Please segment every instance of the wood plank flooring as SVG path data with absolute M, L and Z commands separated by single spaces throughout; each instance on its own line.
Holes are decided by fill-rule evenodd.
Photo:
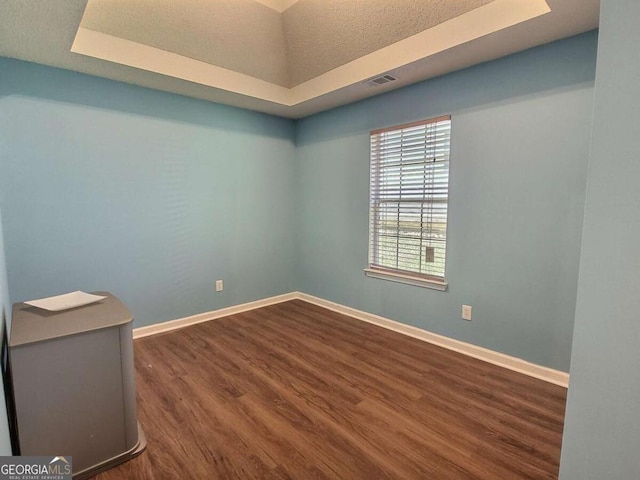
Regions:
M 438 479 L 557 479 L 566 390 L 297 300 L 134 341 L 139 418 L 148 439 L 148 448 L 141 456 L 95 477 L 100 480 L 133 479 Z

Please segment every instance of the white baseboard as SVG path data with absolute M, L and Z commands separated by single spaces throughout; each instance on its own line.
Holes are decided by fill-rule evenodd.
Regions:
M 133 338 L 135 339 L 166 332 L 224 317 L 256 309 L 267 306 L 292 300 L 300 298 L 297 292 L 293 292 L 250 302 L 224 308 L 187 317 L 182 318 L 133 329 Z
M 440 335 L 412 326 L 359 310 L 306 294 L 298 292 L 297 298 L 333 311 L 427 342 L 489 363 L 567 388 L 569 383 L 569 377 L 568 373 L 531 363 L 524 360 L 471 344 Z
M 531 363 L 521 359 L 437 334 L 412 326 L 303 293 L 299 292 L 293 292 L 280 295 L 179 319 L 133 329 L 133 339 L 165 332 L 251 310 L 296 299 L 302 300 L 345 315 L 448 349 L 477 359 L 551 383 L 567 388 L 569 383 L 569 377 L 568 373 Z

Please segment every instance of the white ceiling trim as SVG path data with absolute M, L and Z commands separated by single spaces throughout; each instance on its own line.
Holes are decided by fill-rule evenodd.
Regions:
M 80 27 L 70 51 L 77 53 L 165 75 L 291 107 L 348 86 L 365 80 L 501 30 L 551 12 L 546 0 L 495 0 L 495 1 L 339 67 L 290 89 L 257 78 L 146 45 Z M 280 4 L 280 0 L 269 0 Z M 292 0 L 283 0 L 290 4 Z
M 80 27 L 77 32 L 71 51 L 72 52 L 184 80 L 289 106 L 290 89 L 241 73 L 160 49 L 118 37 Z
M 479 38 L 551 12 L 551 10 L 545 0 L 497 0 L 478 8 L 379 50 L 371 53 L 296 86 L 291 89 L 291 104 L 295 105 L 344 87 L 366 80 Z
M 276 11 L 281 13 L 285 11 L 294 4 L 300 0 L 253 0 L 264 5 Z

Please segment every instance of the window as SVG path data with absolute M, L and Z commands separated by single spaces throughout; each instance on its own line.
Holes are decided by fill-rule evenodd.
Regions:
M 369 266 L 364 272 L 369 276 L 398 281 L 442 290 L 446 289 L 445 269 L 451 118 L 447 116 L 371 132 L 370 153 L 370 207 Z

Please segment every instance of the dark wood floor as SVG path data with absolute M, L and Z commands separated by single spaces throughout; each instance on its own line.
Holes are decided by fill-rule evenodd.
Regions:
M 277 479 L 482 479 L 557 478 L 566 390 L 300 301 L 292 301 L 135 341 L 139 419 L 148 437 L 148 448 L 141 456 L 96 477 L 100 480 L 125 479 L 249 479 L 254 478 Z

